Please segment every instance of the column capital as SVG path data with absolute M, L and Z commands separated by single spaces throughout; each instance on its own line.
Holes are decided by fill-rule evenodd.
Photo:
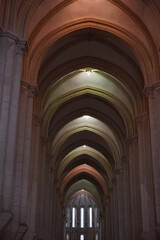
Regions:
M 138 140 L 138 136 L 136 135 L 134 136 L 128 137 L 126 140 L 126 144 L 129 145 L 131 145 L 134 141 L 136 143 Z
M 27 41 L 18 41 L 16 45 L 16 54 L 21 55 L 22 55 L 26 52 L 28 51 L 28 46 Z
M 38 91 L 38 87 L 36 86 L 32 86 L 28 83 L 22 80 L 21 83 L 21 88 L 25 91 L 27 92 L 27 96 L 33 98 L 36 96 L 37 96 Z
M 142 124 L 142 121 L 145 119 L 149 118 L 149 114 L 150 113 L 146 112 L 144 113 L 143 113 L 139 115 L 138 115 L 135 117 L 135 121 L 137 125 Z
M 7 38 L 11 40 L 16 43 L 17 41 L 18 43 L 18 37 L 12 33 L 8 32 L 3 32 L 1 28 L 0 31 L 0 37 L 4 38 L 2 37 Z
M 42 123 L 43 119 L 43 117 L 35 113 L 34 112 L 33 117 L 34 121 L 35 119 L 36 125 L 40 125 Z
M 122 164 L 127 164 L 128 162 L 128 157 L 126 156 L 121 156 Z
M 123 167 L 115 169 L 115 171 L 117 175 L 124 174 L 124 168 Z
M 144 96 L 149 98 L 153 98 L 154 96 L 154 89 L 151 85 L 151 87 L 145 87 L 143 90 Z
M 160 82 L 158 82 L 153 85 L 155 91 L 158 91 L 160 94 Z
M 3 37 L 8 39 L 10 42 L 15 43 L 16 47 L 16 54 L 24 55 L 23 54 L 24 52 L 28 50 L 28 44 L 26 40 L 20 40 L 14 33 L 8 32 L 3 32 L 1 28 L 0 31 L 0 37 L 2 37 L 3 39 Z
M 108 190 L 110 196 L 113 192 L 113 187 L 109 187 L 109 189 Z
M 117 180 L 115 176 L 112 180 L 112 186 L 116 185 L 117 181 Z
M 153 86 L 145 87 L 143 90 L 143 92 L 145 96 L 149 98 L 153 98 L 154 96 L 154 92 L 155 90 L 159 92 L 160 92 L 160 81 L 158 82 L 157 82 L 153 84 L 151 85 Z
M 21 83 L 21 87 L 22 89 L 27 91 L 29 86 L 30 85 L 26 82 L 22 80 Z
M 34 98 L 37 94 L 38 93 L 38 89 L 37 86 L 31 86 L 31 84 L 28 88 L 28 97 Z

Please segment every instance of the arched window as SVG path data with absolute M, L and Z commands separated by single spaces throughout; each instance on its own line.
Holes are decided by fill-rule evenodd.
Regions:
M 69 240 L 69 234 L 67 232 L 66 236 L 66 240 Z
M 86 239 L 101 240 L 99 237 L 100 235 L 100 226 L 99 222 L 100 216 L 99 218 L 100 213 L 98 205 L 91 194 L 88 193 L 83 190 L 82 192 L 79 192 L 72 197 L 69 202 L 66 208 L 65 215 L 66 222 L 65 227 L 65 240 L 75 239 L 84 240 Z
M 84 240 L 84 235 L 82 233 L 80 236 L 80 240 Z
M 89 227 L 92 228 L 92 207 L 89 207 Z
M 95 238 L 95 240 L 98 240 L 98 233 L 96 233 Z
M 72 209 L 72 228 L 75 228 L 76 226 L 76 208 L 74 206 Z
M 80 210 L 80 227 L 83 228 L 84 228 L 85 214 L 85 212 L 84 207 L 81 207 Z

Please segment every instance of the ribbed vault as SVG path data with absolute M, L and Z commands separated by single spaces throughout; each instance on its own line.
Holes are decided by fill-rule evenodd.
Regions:
M 110 189 L 114 188 L 114 179 L 117 172 L 124 167 L 124 159 L 127 154 L 126 149 L 126 140 L 131 136 L 136 135 L 135 120 L 135 115 L 137 111 L 136 97 L 132 88 L 132 83 L 126 84 L 115 76 L 113 76 L 101 70 L 87 66 L 84 68 L 78 69 L 56 79 L 49 84 L 49 87 L 45 93 L 43 103 L 43 122 L 41 131 L 44 136 L 48 136 L 50 141 L 49 148 L 51 156 L 50 167 L 55 170 L 54 180 L 60 192 L 63 204 L 66 209 L 73 196 L 83 189 L 91 193 L 95 197 L 101 211 L 109 195 Z M 40 95 L 43 94 L 43 78 L 48 80 L 51 76 L 48 75 L 49 65 L 52 65 L 52 60 L 50 56 L 44 65 L 39 75 Z M 142 86 L 135 85 L 134 88 L 142 89 Z
M 14 223 L 5 234 L 11 239 L 22 239 L 19 226 L 26 224 L 25 231 L 29 229 L 24 240 L 51 240 L 55 239 L 70 240 L 65 231 L 66 209 L 72 211 L 76 202 L 80 209 L 86 200 L 88 207 L 96 205 L 99 209 L 100 227 L 101 234 L 99 239 L 94 236 L 87 239 L 106 240 L 136 240 L 140 238 L 156 240 L 155 229 L 159 228 L 160 224 L 159 203 L 159 147 L 159 131 L 159 109 L 159 46 L 160 32 L 159 28 L 160 16 L 160 1 L 152 0 L 135 1 L 129 0 L 44 0 L 12 0 L 0 0 L 0 64 L 3 68 L 0 72 L 2 90 L 0 91 L 2 124 L 0 126 L 4 132 L 0 138 L 3 160 L 1 165 L 2 173 L 1 182 L 3 199 L 3 210 L 13 212 Z M 79 238 L 82 229 L 76 234 L 76 229 L 70 229 Z M 72 236 L 71 240 L 78 240 Z
M 44 138 L 48 138 L 49 143 L 47 149 L 50 155 L 49 167 L 54 171 L 54 181 L 64 207 L 64 214 L 71 201 L 81 193 L 82 189 L 90 193 L 97 202 L 102 215 L 104 215 L 102 210 L 110 197 L 110 193 L 114 187 L 116 177 L 118 172 L 123 170 L 125 166 L 125 159 L 127 155 L 127 144 L 128 140 L 137 134 L 135 119 L 136 114 L 146 107 L 145 102 L 142 101 L 143 97 L 141 93 L 144 86 L 142 74 L 139 64 L 129 47 L 125 42 L 113 35 L 93 28 L 86 28 L 67 35 L 50 47 L 44 57 L 38 76 L 39 96 L 42 100 L 42 107 L 43 121 L 41 129 L 41 133 Z

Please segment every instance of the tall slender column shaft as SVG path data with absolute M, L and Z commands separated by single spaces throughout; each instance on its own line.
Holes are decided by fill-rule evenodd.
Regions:
M 149 117 L 147 113 L 145 113 L 137 117 L 138 138 L 139 148 L 140 173 L 140 178 L 141 196 L 141 200 L 142 218 L 143 228 L 142 237 L 145 239 L 152 240 L 150 239 L 155 239 L 155 215 L 154 202 L 153 183 L 152 164 L 152 160 L 150 144 L 150 134 Z

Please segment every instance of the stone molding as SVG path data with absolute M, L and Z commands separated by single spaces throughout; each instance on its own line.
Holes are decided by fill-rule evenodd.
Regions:
M 117 168 L 116 171 L 115 169 L 116 175 L 124 174 L 124 168 L 122 167 L 121 168 Z
M 19 240 L 22 239 L 27 232 L 28 230 L 28 226 L 25 224 L 19 224 L 16 234 L 14 238 L 15 240 Z
M 33 98 L 37 96 L 38 89 L 37 86 L 29 86 L 28 89 L 28 97 L 29 97 Z
M 130 145 L 134 142 L 137 143 L 138 141 L 138 136 L 136 135 L 134 136 L 129 137 L 125 140 L 126 144 L 126 145 Z
M 39 115 L 35 113 L 33 114 L 33 118 L 38 126 L 40 124 L 44 121 L 43 120 L 42 116 Z
M 154 98 L 154 91 L 156 91 L 160 92 L 160 82 L 157 82 L 153 84 L 153 85 L 149 87 L 145 87 L 143 90 L 144 95 L 149 98 Z
M 28 44 L 26 40 L 19 40 L 17 36 L 12 33 L 8 32 L 3 32 L 1 28 L 0 30 L 0 37 L 8 38 L 8 39 L 16 44 L 16 53 L 22 55 L 23 55 L 23 53 L 28 51 Z
M 33 98 L 37 96 L 38 91 L 38 87 L 36 86 L 32 86 L 28 83 L 24 81 L 21 81 L 21 88 L 25 91 L 27 92 L 27 96 Z
M 148 119 L 149 118 L 149 114 L 150 113 L 146 112 L 141 114 L 136 116 L 135 119 L 136 125 L 142 124 L 142 122 L 144 119 Z
M 124 165 L 128 163 L 128 157 L 126 156 L 122 156 L 121 159 L 123 165 L 124 163 Z

